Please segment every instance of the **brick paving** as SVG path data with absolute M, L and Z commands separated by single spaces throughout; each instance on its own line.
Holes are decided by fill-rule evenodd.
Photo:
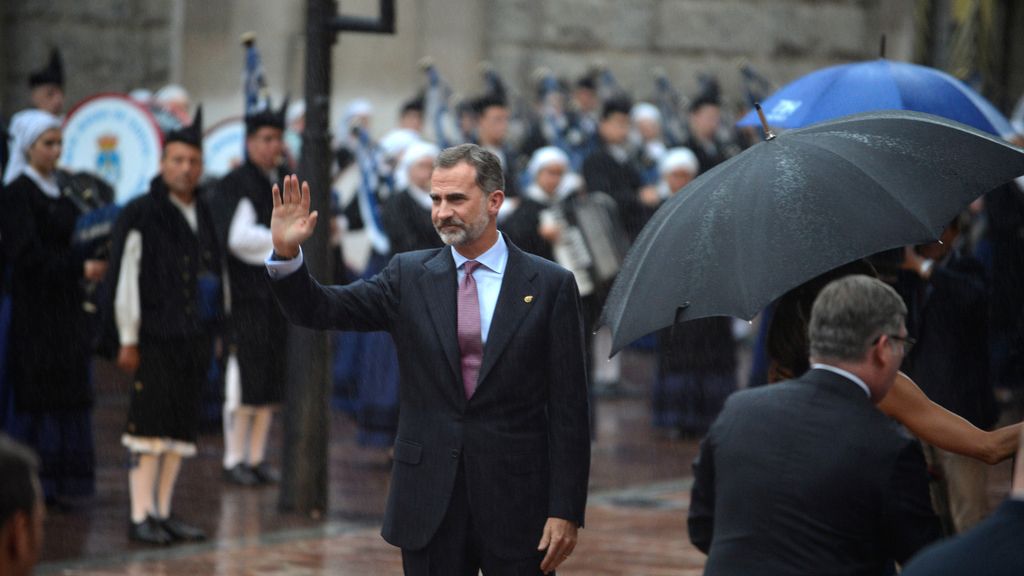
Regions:
M 42 562 L 36 573 L 90 576 L 191 574 L 280 576 L 349 575 L 401 575 L 400 553 L 378 536 L 390 469 L 385 452 L 360 448 L 354 441 L 354 426 L 345 416 L 335 415 L 332 423 L 330 511 L 323 520 L 278 512 L 276 488 L 248 489 L 226 485 L 220 478 L 220 435 L 202 436 L 199 456 L 186 464 L 175 497 L 175 512 L 205 528 L 212 538 L 206 543 L 157 549 L 131 544 L 126 540 L 128 499 L 124 450 L 117 443 L 127 404 L 126 385 L 108 372 L 103 372 L 113 383 L 101 388 L 96 410 L 96 436 L 98 451 L 98 494 L 92 501 L 71 511 L 53 511 L 47 521 L 47 538 Z M 686 576 L 701 574 L 705 557 L 688 542 L 685 520 L 689 501 L 690 465 L 698 447 L 696 440 L 670 440 L 651 431 L 645 381 L 649 382 L 651 360 L 635 352 L 627 358 L 627 373 L 635 383 L 624 398 L 602 399 L 598 405 L 598 439 L 593 448 L 593 467 L 586 528 L 580 532 L 580 542 L 571 560 L 558 572 L 562 575 Z M 990 480 L 991 500 L 996 503 L 1007 493 L 1009 463 L 994 467 Z M 280 438 L 280 422 L 275 422 L 274 438 Z

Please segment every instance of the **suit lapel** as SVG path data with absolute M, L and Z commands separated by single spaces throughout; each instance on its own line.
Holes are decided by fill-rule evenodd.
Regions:
M 531 304 L 533 295 L 532 280 L 537 273 L 528 258 L 506 238 L 509 253 L 501 288 L 491 323 L 477 385 L 482 384 L 515 333 L 522 321 L 535 304 Z M 528 296 L 532 297 L 529 302 L 524 299 Z
M 454 261 L 450 252 L 451 248 L 446 247 L 438 252 L 436 256 L 424 263 L 425 271 L 418 279 L 420 289 L 424 297 L 425 306 L 431 319 L 458 386 L 458 390 L 462 391 L 460 353 L 457 340 L 456 277 Z

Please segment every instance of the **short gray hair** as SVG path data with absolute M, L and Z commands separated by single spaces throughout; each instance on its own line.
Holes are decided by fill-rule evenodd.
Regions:
M 435 160 L 434 169 L 449 169 L 460 163 L 465 163 L 473 167 L 476 172 L 476 184 L 487 196 L 498 190 L 504 190 L 504 177 L 501 163 L 497 156 L 489 151 L 475 144 L 467 143 L 442 150 Z
M 907 314 L 907 309 L 902 299 L 894 289 L 880 280 L 863 275 L 850 275 L 831 282 L 821 292 L 814 301 L 808 331 L 811 358 L 856 362 L 863 359 L 873 342 L 882 334 L 897 334 Z

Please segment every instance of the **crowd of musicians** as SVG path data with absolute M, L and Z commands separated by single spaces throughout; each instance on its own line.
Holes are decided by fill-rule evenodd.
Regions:
M 95 476 L 90 413 L 93 399 L 90 364 L 96 343 L 132 378 L 131 403 L 122 441 L 130 456 L 131 539 L 154 544 L 203 539 L 204 533 L 171 513 L 172 496 L 183 458 L 193 455 L 204 418 L 222 421 L 224 481 L 244 486 L 274 485 L 278 475 L 267 463 L 267 436 L 287 382 L 281 355 L 268 352 L 288 331 L 266 283 L 264 261 L 271 250 L 271 187 L 298 166 L 303 118 L 301 101 L 276 108 L 265 98 L 245 111 L 245 160 L 222 179 L 203 179 L 201 108 L 190 117 L 186 91 L 176 87 L 132 95 L 153 108 L 164 130 L 163 157 L 149 190 L 122 208 L 103 250 L 74 240 L 82 219 L 95 208 L 82 201 L 83 191 L 104 189 L 103 183 L 60 170 L 63 73 L 58 59 L 30 78 L 33 107 L 11 117 L 0 223 L 3 244 L 5 353 L 0 378 L 0 420 L 3 430 L 31 445 L 41 457 L 43 488 L 51 502 L 71 501 L 93 493 Z M 470 141 L 496 154 L 505 172 L 505 201 L 497 225 L 517 247 L 557 262 L 574 274 L 582 297 L 588 341 L 591 395 L 613 394 L 623 385 L 617 358 L 610 361 L 607 333 L 594 331 L 604 300 L 631 243 L 661 204 L 695 178 L 753 143 L 758 134 L 734 130 L 712 80 L 684 104 L 671 89 L 634 100 L 602 69 L 568 81 L 540 73 L 530 99 L 518 98 L 490 71 L 482 94 L 454 103 L 434 67 L 427 67 L 425 88 L 402 105 L 393 118 L 397 127 L 374 139 L 372 121 L 387 124 L 393 119 L 364 99 L 350 102 L 334 131 L 335 205 L 319 209 L 330 216 L 338 283 L 377 274 L 396 253 L 441 246 L 431 219 L 430 177 L 439 149 Z M 746 326 L 721 317 L 681 324 L 634 345 L 654 352 L 659 360 L 652 392 L 652 425 L 675 436 L 703 436 L 737 383 L 737 342 Z M 993 385 L 1011 390 L 1020 385 L 1020 303 L 1018 258 L 991 263 L 1006 253 L 1019 253 L 1022 206 L 1019 191 L 1002 191 L 961 225 L 957 247 L 986 263 L 997 309 L 981 332 L 993 337 L 992 375 L 978 404 L 991 401 Z M 386 333 L 335 334 L 333 405 L 355 416 L 362 444 L 391 447 L 398 420 L 398 369 L 394 344 Z M 349 231 L 362 229 L 369 241 L 369 256 L 363 268 L 353 270 L 351 254 L 343 256 Z M 970 420 L 982 428 L 994 425 L 996 414 L 989 407 Z M 769 367 L 756 360 L 750 383 L 764 383 Z M 944 266 L 945 254 L 930 260 Z

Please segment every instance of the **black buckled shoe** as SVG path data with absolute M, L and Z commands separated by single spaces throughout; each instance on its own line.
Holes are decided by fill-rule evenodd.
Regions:
M 157 520 L 149 516 L 145 520 L 139 523 L 129 522 L 128 538 L 132 541 L 155 545 L 167 545 L 173 542 L 173 537 L 165 530 Z
M 258 485 L 260 481 L 249 467 L 240 463 L 229 469 L 224 469 L 223 472 L 224 479 L 233 484 L 249 487 Z
M 268 463 L 264 462 L 257 465 L 250 466 L 249 469 L 252 474 L 260 484 L 267 485 L 273 485 L 280 482 L 280 475 L 278 471 L 270 467 Z
M 177 518 L 172 515 L 167 518 L 159 521 L 161 526 L 170 536 L 174 541 L 191 542 L 205 541 L 206 535 L 204 531 Z

